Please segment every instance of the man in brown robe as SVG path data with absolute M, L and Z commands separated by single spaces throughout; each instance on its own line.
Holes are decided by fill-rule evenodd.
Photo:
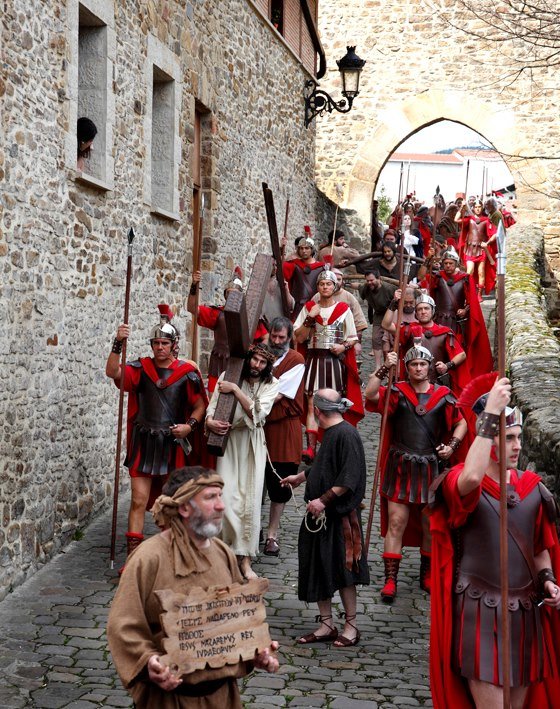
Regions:
M 178 678 L 160 659 L 165 653 L 162 642 L 163 632 L 160 620 L 162 610 L 156 591 L 165 590 L 186 594 L 195 587 L 224 586 L 243 581 L 235 557 L 225 544 L 214 537 L 220 532 L 224 507 L 222 500 L 223 481 L 215 472 L 198 466 L 174 471 L 153 508 L 155 522 L 165 530 L 145 542 L 129 557 L 109 614 L 107 632 L 109 647 L 121 681 L 134 700 L 136 709 L 205 709 L 242 708 L 236 680 L 257 667 L 274 673 L 278 668 L 278 661 L 272 653 L 279 646 L 274 641 L 270 648 L 262 649 L 251 662 L 243 662 L 214 669 L 206 668 Z
M 264 426 L 268 455 L 268 459 L 265 470 L 266 487 L 271 501 L 268 528 L 263 554 L 270 556 L 278 556 L 280 549 L 277 539 L 280 520 L 285 504 L 291 497 L 291 490 L 280 485 L 281 479 L 297 473 L 302 455 L 302 430 L 300 418 L 304 411 L 304 390 L 303 377 L 305 368 L 303 355 L 289 347 L 293 336 L 293 327 L 291 321 L 284 317 L 277 317 L 270 323 L 269 347 L 277 357 L 273 367 L 273 375 L 278 381 L 278 393 Z

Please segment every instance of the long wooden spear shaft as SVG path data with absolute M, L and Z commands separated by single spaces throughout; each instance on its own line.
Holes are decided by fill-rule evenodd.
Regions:
M 203 227 L 204 219 L 205 199 L 204 192 L 201 192 L 201 198 L 197 234 L 194 235 L 193 246 L 193 272 L 200 271 L 201 265 L 202 247 Z M 198 363 L 199 350 L 198 345 L 198 324 L 197 317 L 199 302 L 200 287 L 196 289 L 194 313 L 192 317 L 191 344 L 191 359 Z
M 401 161 L 400 174 L 398 193 L 397 206 L 397 210 L 400 208 L 402 196 L 402 187 L 403 177 L 404 165 L 404 161 Z M 402 214 L 399 219 L 399 223 L 397 225 L 397 229 L 400 230 L 402 223 Z
M 509 594 L 508 532 L 507 491 L 506 430 L 506 415 L 504 409 L 500 416 L 499 443 L 500 501 L 500 570 L 501 584 L 502 626 L 501 630 L 502 638 L 503 702 L 504 709 L 509 709 L 510 705 L 510 623 L 508 607 Z M 503 225 L 500 221 L 498 230 L 497 279 L 497 293 L 498 297 L 497 318 L 498 350 L 498 369 L 500 378 L 505 377 L 506 363 L 505 311 L 506 234 Z
M 121 361 L 121 371 L 119 392 L 118 421 L 117 439 L 115 461 L 114 487 L 113 498 L 112 522 L 110 556 L 110 569 L 114 568 L 118 503 L 118 499 L 120 479 L 122 437 L 124 402 L 124 388 L 126 359 L 127 343 L 126 337 L 122 342 Z M 128 241 L 127 262 L 124 314 L 123 323 L 128 325 L 129 315 L 130 289 L 132 270 L 132 243 L 134 239 L 134 230 L 130 227 L 127 237 Z
M 467 160 L 466 171 L 465 187 L 464 196 L 464 200 L 466 204 L 468 199 L 467 195 L 468 185 L 469 171 L 470 163 L 470 159 Z
M 383 412 L 381 422 L 377 457 L 375 470 L 366 533 L 365 542 L 366 558 L 369 551 L 369 547 L 374 513 L 381 468 L 381 458 L 384 447 L 386 434 L 391 390 L 395 375 L 396 368 L 390 367 Z M 406 259 L 400 281 L 401 295 L 399 303 L 393 349 L 398 359 L 400 334 L 400 329 L 402 321 L 404 301 L 404 291 L 408 282 L 410 267 L 410 258 Z M 403 264 L 404 247 L 401 243 L 400 259 Z
M 438 217 L 439 201 L 440 188 L 438 184 L 434 198 L 434 216 L 432 228 L 432 242 L 435 242 L 435 238 L 438 221 L 437 218 Z

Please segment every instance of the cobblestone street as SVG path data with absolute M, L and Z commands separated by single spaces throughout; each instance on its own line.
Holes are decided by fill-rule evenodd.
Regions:
M 268 617 L 272 637 L 280 642 L 281 668 L 277 676 L 256 672 L 243 683 L 243 699 L 249 707 L 327 707 L 334 709 L 417 706 L 430 706 L 427 665 L 429 601 L 418 585 L 419 556 L 417 550 L 406 552 L 401 569 L 398 599 L 392 607 L 380 603 L 379 590 L 382 577 L 381 548 L 377 527 L 373 530 L 370 556 L 371 586 L 359 589 L 358 622 L 363 637 L 358 647 L 343 649 L 326 645 L 298 646 L 295 639 L 314 628 L 315 606 L 307 607 L 297 599 L 297 537 L 303 506 L 303 486 L 295 491 L 300 513 L 288 502 L 281 532 L 279 558 L 261 557 L 255 568 L 270 580 Z M 20 707 L 89 709 L 95 707 L 132 707 L 132 702 L 122 687 L 112 665 L 105 638 L 105 624 L 116 581 L 116 572 L 108 568 L 111 515 L 106 512 L 61 554 L 0 603 L 0 623 L 3 633 L 0 649 L 1 672 L 0 707 Z M 360 427 L 366 450 L 371 486 L 375 462 L 379 417 L 369 414 Z M 127 499 L 121 500 L 119 541 L 123 539 Z M 363 377 L 371 370 L 371 360 L 364 356 Z M 123 547 L 120 543 L 118 561 L 123 559 Z M 268 504 L 263 511 L 263 522 L 268 514 Z

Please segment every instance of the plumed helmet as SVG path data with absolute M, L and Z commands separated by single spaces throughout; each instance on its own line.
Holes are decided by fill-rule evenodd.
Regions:
M 167 339 L 174 343 L 178 338 L 179 334 L 176 328 L 171 324 L 171 320 L 173 317 L 173 313 L 168 304 L 159 304 L 158 308 L 160 315 L 160 322 L 152 330 L 150 336 L 150 341 L 157 339 Z
M 415 306 L 425 303 L 430 305 L 432 309 L 432 311 L 435 311 L 436 306 L 433 298 L 427 294 L 424 293 L 417 297 L 415 302 Z
M 405 365 L 414 360 L 424 360 L 430 363 L 433 361 L 433 356 L 430 351 L 426 348 L 420 345 L 421 338 L 414 338 L 414 345 L 406 353 L 404 359 Z
M 490 390 L 494 384 L 498 376 L 498 372 L 491 372 L 479 376 L 472 380 L 463 390 L 457 402 L 457 406 L 464 410 L 471 408 L 476 417 L 484 411 Z M 506 406 L 505 410 L 506 422 L 506 428 L 523 425 L 523 417 L 519 408 Z
M 454 248 L 453 245 L 449 245 L 447 249 L 443 252 L 441 256 L 441 260 L 449 259 L 453 260 L 459 264 L 460 259 L 459 255 Z
M 232 274 L 230 278 L 225 285 L 224 290 L 224 297 L 228 290 L 234 290 L 243 291 L 243 272 L 240 266 L 236 266 L 233 270 Z
M 335 288 L 337 285 L 337 280 L 336 275 L 333 271 L 329 270 L 322 270 L 319 274 L 317 278 L 317 285 L 321 281 L 328 280 L 335 284 Z

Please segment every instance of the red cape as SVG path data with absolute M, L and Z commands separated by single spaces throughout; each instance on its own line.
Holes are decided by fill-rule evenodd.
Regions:
M 495 288 L 496 279 L 497 257 L 497 244 L 495 240 L 488 246 L 488 253 L 494 263 L 491 263 L 490 259 L 486 257 L 485 270 L 485 283 L 484 290 L 487 295 Z M 464 253 L 468 230 L 468 223 L 475 218 L 471 216 L 466 216 L 461 221 L 461 228 L 459 238 L 459 247 L 458 252 L 463 263 L 466 263 Z M 487 217 L 479 218 L 479 222 L 484 222 L 486 227 L 487 240 L 491 238 L 497 230 L 492 224 Z
M 434 709 L 472 709 L 474 705 L 465 681 L 451 667 L 452 647 L 452 590 L 454 570 L 454 551 L 446 506 L 442 503 L 436 506 L 431 515 L 432 549 L 432 569 L 431 606 L 430 655 L 430 684 Z M 557 707 L 560 694 L 560 680 L 557 676 L 531 686 L 524 705 L 526 709 L 553 709 Z M 556 643 L 560 635 L 560 612 L 546 609 L 543 614 L 543 625 L 544 641 L 556 656 L 556 668 L 560 669 L 560 654 Z M 555 576 L 560 579 L 560 549 L 555 527 L 544 514 L 543 521 L 556 543 L 549 551 Z M 522 499 L 541 481 L 540 476 L 530 471 L 524 471 L 519 492 Z M 488 484 L 485 477 L 482 488 L 495 496 L 495 489 Z M 464 467 L 460 464 L 451 470 L 449 475 L 458 474 Z
M 423 534 L 422 530 L 421 509 L 420 505 L 410 505 L 409 520 L 403 536 L 402 546 L 421 547 Z M 382 481 L 387 465 L 387 458 L 392 438 L 392 423 L 391 408 L 389 414 L 386 426 L 384 440 L 380 442 L 380 450 L 378 454 L 381 461 L 380 468 Z M 380 526 L 381 536 L 385 538 L 388 528 L 388 508 L 387 499 L 380 493 Z M 432 395 L 426 404 L 427 411 L 431 409 L 440 401 L 442 397 L 452 392 L 446 386 L 440 386 L 435 392 L 432 384 L 430 391 Z M 408 382 L 402 381 L 394 385 L 415 407 L 418 403 L 417 394 Z M 384 407 L 384 401 L 387 391 L 386 387 L 381 387 L 379 392 L 380 396 L 377 402 L 373 403 L 366 400 L 365 409 L 369 411 L 382 414 Z M 451 416 L 449 410 L 446 415 L 448 428 L 453 429 Z M 461 448 L 453 458 L 461 454 Z M 458 456 L 457 460 L 462 459 Z
M 469 306 L 469 315 L 466 326 L 466 337 L 465 348 L 468 354 L 467 362 L 471 378 L 484 374 L 493 370 L 493 357 L 488 336 L 486 325 L 478 297 L 474 277 L 462 272 L 457 272 L 450 277 L 442 270 L 438 275 L 443 279 L 447 280 L 451 278 L 456 282 L 460 280 L 466 280 L 466 299 Z M 432 295 L 436 285 L 436 278 L 432 278 L 429 288 Z
M 429 227 L 420 219 L 414 216 L 414 221 L 422 237 L 423 251 L 424 254 L 427 254 L 431 244 L 432 233 Z
M 360 378 L 359 376 L 354 348 L 351 348 L 345 352 L 345 362 L 347 376 L 346 385 L 346 397 L 353 402 L 352 407 L 343 415 L 345 419 L 355 427 L 364 416 L 364 410 Z M 336 305 L 328 321 L 329 324 L 333 322 L 345 312 L 350 309 L 346 303 L 339 301 Z M 298 352 L 306 359 L 307 347 L 306 343 L 298 343 L 297 348 Z M 304 411 L 301 418 L 303 425 L 306 425 L 307 409 L 307 397 Z M 305 306 L 308 312 L 317 304 L 312 301 L 308 301 Z M 323 324 L 321 317 L 318 314 L 315 318 L 318 324 Z

